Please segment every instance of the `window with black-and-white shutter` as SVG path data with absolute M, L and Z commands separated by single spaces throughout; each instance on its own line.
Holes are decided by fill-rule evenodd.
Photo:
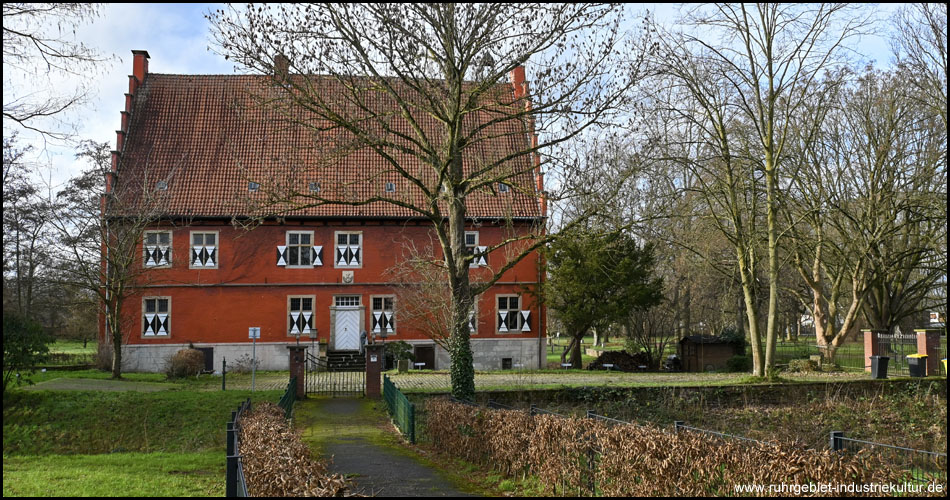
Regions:
M 372 333 L 379 333 L 385 332 L 390 335 L 395 333 L 394 308 L 394 297 L 372 297 Z
M 496 315 L 497 331 L 501 333 L 527 332 L 531 332 L 531 315 L 529 310 L 521 310 L 521 300 L 520 296 L 514 295 L 497 296 L 497 313 Z
M 313 245 L 313 232 L 309 231 L 288 231 L 286 234 L 286 245 L 277 247 L 277 265 L 286 267 L 297 268 L 310 268 L 316 266 L 322 266 L 322 246 Z
M 335 259 L 335 267 L 340 268 L 360 267 L 362 264 L 362 232 L 336 232 Z
M 191 232 L 192 241 L 191 248 L 190 267 L 204 269 L 213 268 L 217 268 L 218 264 L 218 236 L 216 232 Z
M 473 255 L 473 259 L 470 263 L 470 267 L 487 266 L 487 246 L 478 246 L 479 240 L 479 233 L 476 231 L 465 231 L 465 246 L 467 255 Z
M 143 299 L 143 337 L 149 337 L 170 336 L 170 297 L 147 297 Z
M 171 265 L 171 231 L 146 231 L 144 235 L 143 254 L 144 252 L 144 267 L 162 267 Z
M 314 296 L 306 296 L 298 297 L 292 296 L 288 298 L 288 335 L 294 336 L 305 335 L 309 336 L 315 332 L 314 327 Z

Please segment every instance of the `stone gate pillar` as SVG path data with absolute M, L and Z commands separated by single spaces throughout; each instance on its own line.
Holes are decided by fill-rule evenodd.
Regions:
M 917 342 L 918 354 L 923 354 L 927 355 L 926 366 L 926 376 L 933 376 L 938 374 L 938 363 L 940 363 L 939 349 L 940 343 L 940 329 L 930 329 L 923 328 L 914 330 L 917 337 Z
M 293 345 L 288 346 L 289 352 L 289 369 L 291 378 L 296 377 L 296 399 L 303 399 L 306 397 L 305 374 L 305 367 L 307 346 L 301 345 Z
M 366 369 L 365 376 L 365 395 L 371 398 L 378 399 L 381 395 L 381 373 L 385 362 L 384 347 L 384 343 L 374 343 L 365 345 L 365 350 L 366 360 L 365 365 Z
M 865 372 L 871 372 L 871 356 L 880 355 L 880 347 L 878 335 L 888 332 L 886 330 L 876 329 L 863 329 L 862 331 L 864 338 L 864 356 Z

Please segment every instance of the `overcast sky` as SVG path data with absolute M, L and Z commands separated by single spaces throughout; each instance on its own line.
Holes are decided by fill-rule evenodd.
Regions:
M 128 89 L 128 76 L 132 70 L 131 50 L 146 50 L 150 53 L 149 71 L 155 73 L 180 74 L 234 74 L 234 66 L 209 50 L 209 25 L 203 14 L 222 6 L 215 4 L 109 4 L 104 7 L 100 17 L 93 22 L 82 25 L 76 30 L 76 39 L 104 54 L 116 55 L 115 59 L 104 65 L 100 74 L 90 75 L 89 81 L 94 97 L 90 103 L 66 118 L 78 123 L 79 138 L 108 142 L 115 148 L 115 131 L 120 125 L 120 112 L 124 106 L 124 94 Z M 46 154 L 36 159 L 41 163 L 53 165 L 52 182 L 57 185 L 83 168 L 73 161 L 73 149 L 49 146 Z M 889 65 L 891 58 L 887 41 L 880 37 L 872 36 L 861 40 L 856 48 L 882 66 Z M 677 8 L 669 4 L 645 4 L 633 9 L 658 8 L 656 16 L 662 23 L 671 21 L 677 16 Z M 877 7 L 878 15 L 885 19 L 896 6 L 887 4 Z M 8 102 L 7 86 L 22 85 L 22 82 L 12 82 L 4 76 L 4 103 Z M 56 80 L 49 85 L 68 86 L 75 82 Z M 31 141 L 29 134 L 22 132 L 20 145 Z M 4 137 L 10 133 L 5 122 Z M 34 82 L 35 85 L 46 85 L 46 82 Z

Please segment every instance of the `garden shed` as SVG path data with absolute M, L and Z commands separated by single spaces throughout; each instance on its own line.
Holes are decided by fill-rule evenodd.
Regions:
M 678 354 L 682 362 L 683 370 L 689 372 L 699 372 L 721 370 L 727 368 L 727 361 L 734 356 L 744 354 L 744 346 L 740 343 L 717 336 L 693 335 L 682 338 L 679 343 Z

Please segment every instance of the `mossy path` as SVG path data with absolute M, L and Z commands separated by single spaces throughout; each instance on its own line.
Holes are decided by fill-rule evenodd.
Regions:
M 388 430 L 391 426 L 381 402 L 360 398 L 311 398 L 297 403 L 294 412 L 295 426 L 302 431 L 302 436 L 315 452 L 326 458 L 332 458 L 331 471 L 345 475 L 353 480 L 357 491 L 366 495 L 403 497 L 428 496 L 469 496 L 476 492 L 438 470 L 433 464 L 399 442 L 397 437 Z

